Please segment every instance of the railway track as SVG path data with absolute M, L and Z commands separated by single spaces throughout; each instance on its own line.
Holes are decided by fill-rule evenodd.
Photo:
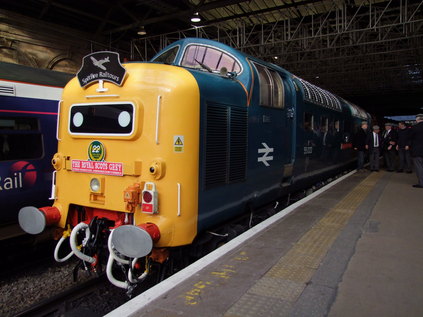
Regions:
M 15 315 L 17 317 L 30 317 L 53 316 L 61 316 L 75 309 L 78 310 L 78 305 L 75 305 L 76 302 L 82 301 L 92 294 L 99 291 L 99 288 L 106 283 L 106 277 L 103 275 L 97 278 L 94 278 L 56 295 L 33 305 Z M 91 312 L 90 316 L 101 316 L 101 314 L 96 314 L 95 312 Z

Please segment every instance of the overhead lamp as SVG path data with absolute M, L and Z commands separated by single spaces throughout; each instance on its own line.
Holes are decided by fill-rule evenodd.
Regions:
M 197 23 L 201 21 L 201 19 L 198 12 L 195 12 L 191 18 L 191 22 Z
M 144 26 L 141 26 L 137 33 L 139 35 L 146 35 L 147 33 Z

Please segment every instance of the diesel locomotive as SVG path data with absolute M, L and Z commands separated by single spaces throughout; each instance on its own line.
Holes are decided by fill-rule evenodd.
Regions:
M 175 42 L 160 52 L 149 62 L 120 63 L 118 54 L 111 52 L 96 52 L 85 57 L 80 72 L 64 87 L 58 122 L 58 151 L 51 160 L 54 167 L 52 191 L 54 203 L 51 207 L 27 206 L 20 210 L 19 223 L 27 233 L 37 234 L 52 226 L 62 235 L 55 252 L 56 261 L 63 261 L 74 255 L 81 259 L 82 267 L 94 271 L 102 270 L 102 264 L 107 262 L 106 273 L 112 284 L 129 290 L 150 273 L 151 263 L 168 263 L 179 248 L 198 242 L 200 235 L 226 222 L 274 201 L 279 197 L 333 175 L 356 161 L 351 142 L 352 135 L 363 120 L 371 120 L 365 111 L 325 90 L 297 77 L 280 67 L 247 55 L 219 42 L 205 39 L 188 38 Z M 63 257 L 59 248 L 69 238 L 72 252 Z M 115 268 L 120 268 L 125 274 L 123 278 L 118 278 Z
M 74 75 L 3 62 L 0 62 L 0 240 L 7 239 L 24 234 L 18 224 L 18 213 L 21 208 L 29 204 L 42 206 L 49 203 L 51 184 L 51 176 L 54 169 L 51 164 L 51 158 L 57 151 L 56 130 L 57 104 L 60 99 L 63 87 Z

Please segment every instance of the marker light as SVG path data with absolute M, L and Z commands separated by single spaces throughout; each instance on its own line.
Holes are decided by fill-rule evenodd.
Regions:
M 143 194 L 143 201 L 146 203 L 151 203 L 153 197 L 152 194 L 148 191 L 144 191 Z
M 142 212 L 147 213 L 153 214 L 158 213 L 158 193 L 157 193 L 155 184 L 151 182 L 147 182 L 146 184 L 145 182 L 144 188 L 142 192 Z
M 99 191 L 101 187 L 100 180 L 96 178 L 92 178 L 90 182 L 90 188 L 92 192 L 97 192 Z

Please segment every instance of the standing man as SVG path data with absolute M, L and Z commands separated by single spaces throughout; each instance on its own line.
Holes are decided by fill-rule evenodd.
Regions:
M 409 142 L 409 135 L 410 129 L 408 129 L 406 125 L 403 121 L 399 123 L 398 137 L 396 149 L 398 151 L 399 157 L 399 169 L 396 171 L 399 173 L 403 172 L 405 168 L 406 173 L 411 173 L 411 160 Z
M 370 170 L 373 171 L 379 171 L 380 147 L 381 149 L 382 141 L 381 137 L 379 133 L 381 128 L 377 125 L 373 125 L 373 132 L 369 133 L 367 137 L 366 148 L 369 152 Z
M 391 172 L 394 171 L 395 149 L 396 148 L 397 136 L 396 132 L 392 129 L 392 124 L 390 123 L 386 123 L 385 126 L 385 131 L 383 135 L 383 154 L 385 161 L 387 171 Z
M 364 169 L 364 165 L 366 146 L 367 139 L 368 125 L 366 121 L 361 122 L 361 127 L 354 136 L 353 143 L 354 150 L 357 151 L 357 157 L 358 161 L 357 170 L 359 172 Z
M 411 156 L 412 156 L 418 180 L 418 184 L 413 185 L 413 187 L 418 188 L 423 188 L 423 114 L 418 114 L 416 117 L 416 124 L 411 128 L 410 137 Z

